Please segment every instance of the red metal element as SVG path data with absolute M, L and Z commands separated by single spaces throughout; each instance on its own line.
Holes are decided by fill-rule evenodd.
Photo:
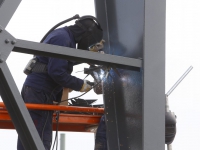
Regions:
M 58 126 L 58 130 L 61 131 L 66 131 L 85 132 L 94 132 L 94 131 L 90 129 L 97 127 L 101 117 L 101 115 L 88 115 L 76 114 L 72 114 L 60 113 Z M 69 111 L 86 112 L 103 113 L 104 109 L 100 108 L 92 108 L 68 106 L 50 105 L 30 104 L 26 104 L 27 108 L 30 109 L 49 110 L 59 110 L 64 112 Z M 9 115 L 3 103 L 1 101 L 0 104 L 0 129 L 15 129 L 15 128 Z M 53 130 L 56 130 L 56 124 L 57 126 L 56 119 L 56 114 L 54 114 L 53 117 Z
M 78 112 L 90 112 L 99 113 L 103 114 L 104 113 L 104 109 L 102 108 L 85 107 L 81 107 L 69 106 L 57 105 L 53 105 L 37 104 L 25 104 L 28 109 L 43 110 L 58 110 L 63 111 Z M 3 102 L 0 102 L 0 107 L 5 108 L 6 108 Z

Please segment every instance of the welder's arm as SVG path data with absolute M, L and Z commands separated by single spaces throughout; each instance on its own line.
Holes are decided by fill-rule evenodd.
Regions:
M 82 87 L 84 82 L 83 80 L 78 78 L 71 75 L 69 74 L 72 72 L 68 72 L 67 67 L 73 67 L 68 65 L 70 65 L 68 61 L 66 60 L 54 58 L 49 58 L 48 67 L 48 73 L 53 80 L 57 83 L 63 87 L 71 88 L 72 89 L 76 91 L 80 91 Z

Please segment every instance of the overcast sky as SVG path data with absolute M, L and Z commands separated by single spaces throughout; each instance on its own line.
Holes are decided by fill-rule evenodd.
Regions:
M 199 150 L 199 145 L 200 123 L 199 119 L 200 115 L 200 67 L 200 41 L 199 43 L 200 35 L 200 22 L 199 18 L 200 14 L 200 0 L 167 0 L 166 27 L 166 93 L 171 87 L 190 66 L 194 67 L 192 71 L 189 74 L 177 88 L 169 97 L 170 108 L 177 116 L 177 135 L 173 144 L 173 150 Z M 45 33 L 54 25 L 59 22 L 76 14 L 83 15 L 95 15 L 93 0 L 89 0 L 85 1 L 81 0 L 61 0 L 57 1 L 53 0 L 23 0 L 17 10 L 15 14 L 6 29 L 9 32 L 16 38 L 26 40 L 39 42 Z M 33 56 L 31 55 L 16 53 L 11 53 L 7 61 L 7 62 L 18 87 L 20 91 L 26 76 L 23 74 L 23 70 L 28 61 Z M 94 144 L 94 135 L 90 133 L 86 134 L 78 133 L 68 133 L 66 136 L 66 149 L 73 150 L 93 150 Z M 0 130 L 0 134 L 1 148 L 12 150 L 16 149 L 16 139 L 17 135 L 14 130 Z M 83 66 L 76 68 L 74 72 L 83 70 Z M 75 73 L 73 74 L 82 78 L 84 77 L 81 73 Z M 102 103 L 102 96 L 98 96 L 98 103 Z M 78 93 L 73 92 L 71 96 L 77 95 Z M 97 96 L 91 93 L 90 97 L 95 97 Z M 87 94 L 84 98 L 88 98 Z M 74 22 L 72 22 L 67 24 L 68 25 Z

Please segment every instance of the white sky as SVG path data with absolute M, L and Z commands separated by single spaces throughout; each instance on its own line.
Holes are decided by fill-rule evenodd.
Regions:
M 191 64 L 194 68 L 173 93 L 169 96 L 170 108 L 177 116 L 177 135 L 173 144 L 173 150 L 198 150 L 199 148 L 200 120 L 199 122 L 200 110 L 200 91 L 199 93 L 200 85 L 200 41 L 199 43 L 200 35 L 200 22 L 199 18 L 200 14 L 200 0 L 167 0 L 166 31 L 166 93 L 171 87 L 187 69 Z M 76 14 L 83 15 L 94 15 L 94 8 L 93 0 L 89 0 L 85 1 L 81 0 L 73 0 L 69 1 L 63 0 L 23 0 L 17 10 L 15 14 L 6 29 L 16 38 L 26 40 L 39 42 L 45 33 L 54 25 L 59 22 Z M 28 61 L 33 56 L 19 53 L 12 53 L 8 58 L 7 62 L 18 87 L 20 91 L 25 78 L 23 70 Z M 94 144 L 94 135 L 90 133 L 85 134 L 81 133 L 68 133 L 66 136 L 66 149 L 77 150 L 93 150 Z M 16 139 L 17 135 L 14 130 L 0 130 L 0 134 L 1 148 L 12 150 L 16 149 Z M 102 103 L 102 96 L 98 96 L 98 103 Z M 90 97 L 96 98 L 96 94 L 90 94 Z M 75 68 L 75 72 L 84 69 L 80 68 Z M 80 73 L 75 73 L 76 76 L 83 77 Z M 79 94 L 74 92 L 70 95 L 72 96 Z M 87 94 L 86 96 L 82 98 L 88 98 Z

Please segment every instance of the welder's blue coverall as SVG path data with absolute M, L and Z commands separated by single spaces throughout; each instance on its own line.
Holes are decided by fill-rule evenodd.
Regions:
M 63 86 L 79 92 L 82 87 L 84 81 L 69 74 L 73 73 L 72 72 L 74 63 L 73 62 L 61 59 L 41 56 L 36 56 L 41 63 L 47 64 L 47 69 L 48 73 L 37 73 L 33 72 L 27 76 L 21 93 L 25 103 L 49 104 L 53 104 L 53 101 L 61 100 Z M 30 114 L 32 118 L 38 132 L 44 145 L 46 150 L 50 150 L 51 146 L 52 138 L 52 119 L 53 111 L 29 110 Z M 73 36 L 70 30 L 66 27 L 55 30 L 48 35 L 44 42 L 44 43 L 61 46 L 76 48 L 76 44 Z M 23 146 L 18 137 L 17 150 L 24 150 Z

